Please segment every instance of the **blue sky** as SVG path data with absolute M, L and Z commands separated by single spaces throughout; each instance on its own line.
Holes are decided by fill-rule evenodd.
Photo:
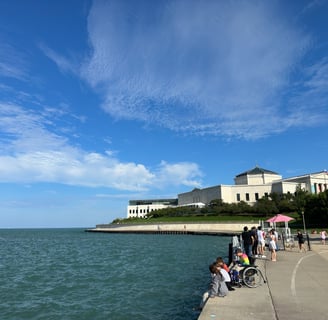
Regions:
M 36 0 L 30 1 L 0 1 L 0 228 L 29 227 L 92 227 L 99 223 L 107 223 L 118 217 L 126 217 L 126 208 L 129 199 L 170 198 L 194 188 L 233 183 L 234 176 L 258 165 L 288 177 L 327 169 L 328 79 L 328 1 L 243 1 L 194 1 L 190 0 L 102 1 L 67 0 L 51 1 Z

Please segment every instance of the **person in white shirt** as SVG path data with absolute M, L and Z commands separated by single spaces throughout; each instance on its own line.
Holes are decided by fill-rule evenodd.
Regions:
M 326 239 L 326 237 L 327 235 L 325 230 L 322 230 L 320 233 L 321 238 L 321 242 L 324 246 L 325 245 Z
M 265 232 L 263 231 L 261 226 L 260 225 L 257 229 L 258 245 L 258 254 L 262 257 L 264 255 L 265 245 Z

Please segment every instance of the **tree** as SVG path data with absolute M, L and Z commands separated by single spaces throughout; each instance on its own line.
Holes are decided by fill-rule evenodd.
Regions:
M 257 202 L 254 206 L 254 207 L 259 215 L 269 216 L 270 215 L 277 214 L 279 211 L 275 202 L 276 201 L 273 201 L 264 196 L 260 199 Z
M 305 216 L 307 225 L 312 226 L 327 226 L 328 224 L 328 191 L 326 191 L 321 193 L 312 195 L 308 195 L 305 203 L 304 207 L 306 214 Z
M 214 199 L 212 200 L 211 200 L 208 206 L 213 207 L 219 206 L 223 206 L 224 204 L 223 200 L 221 199 Z
M 301 185 L 297 185 L 294 197 L 294 201 L 296 209 L 296 210 L 300 215 L 304 211 L 307 197 L 308 196 L 308 192 L 304 189 L 301 188 Z
M 283 198 L 278 204 L 278 208 L 279 212 L 295 212 L 297 209 L 295 205 L 294 201 L 290 200 L 292 199 L 287 199 Z

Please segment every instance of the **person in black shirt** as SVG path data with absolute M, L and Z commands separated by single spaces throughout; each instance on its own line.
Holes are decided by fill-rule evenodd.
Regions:
M 244 250 L 248 257 L 252 257 L 252 247 L 254 242 L 254 238 L 249 230 L 247 226 L 245 226 L 243 230 L 244 230 L 241 235 L 243 242 Z
M 257 232 L 257 228 L 254 226 L 252 227 L 250 232 L 252 237 L 253 237 L 252 252 L 253 258 L 256 255 L 258 255 L 258 243 Z
M 296 238 L 297 236 L 299 247 L 299 252 L 303 252 L 302 251 L 306 252 L 305 246 L 304 245 L 304 241 L 305 243 L 303 235 L 299 229 L 297 232 Z

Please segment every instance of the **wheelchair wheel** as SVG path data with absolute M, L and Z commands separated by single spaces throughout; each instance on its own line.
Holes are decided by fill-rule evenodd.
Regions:
M 243 270 L 243 281 L 246 286 L 250 288 L 255 288 L 259 286 L 262 282 L 263 277 L 261 272 L 258 268 L 250 266 Z

